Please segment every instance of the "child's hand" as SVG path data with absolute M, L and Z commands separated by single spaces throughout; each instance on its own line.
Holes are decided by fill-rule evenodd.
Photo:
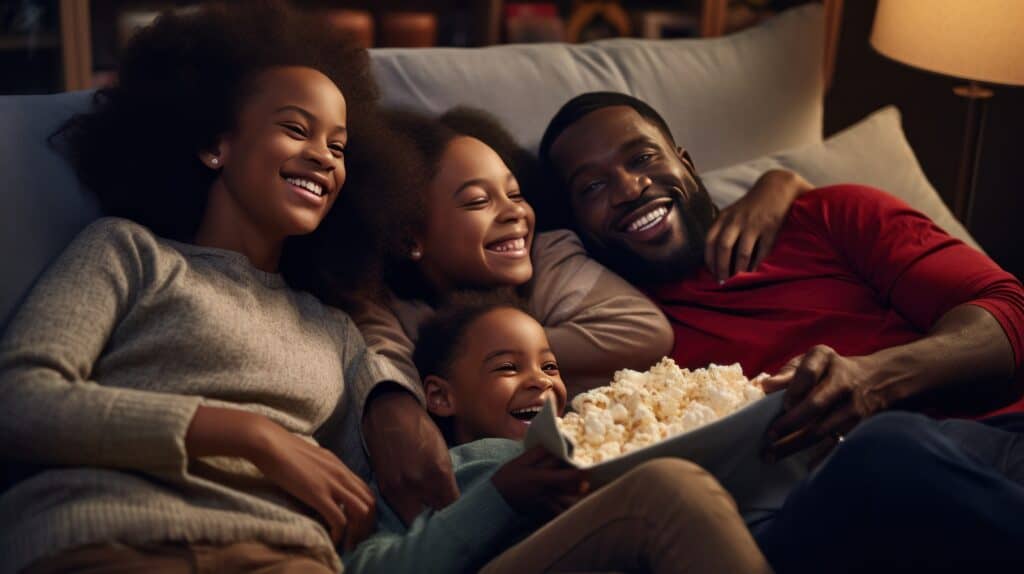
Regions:
M 569 465 L 553 456 L 538 445 L 508 462 L 495 472 L 491 479 L 492 483 L 510 506 L 521 513 L 546 519 L 556 516 L 570 507 L 583 497 L 589 490 L 585 472 Z

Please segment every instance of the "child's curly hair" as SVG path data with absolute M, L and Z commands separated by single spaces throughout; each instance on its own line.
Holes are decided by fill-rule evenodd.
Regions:
M 83 184 L 97 196 L 104 213 L 134 220 L 161 236 L 190 242 L 195 235 L 206 205 L 208 191 L 217 174 L 199 161 L 199 152 L 214 145 L 218 137 L 234 129 L 242 104 L 253 89 L 252 80 L 260 71 L 279 66 L 301 66 L 319 70 L 337 85 L 345 97 L 351 143 L 345 152 L 350 178 L 332 211 L 345 213 L 350 188 L 359 189 L 364 163 L 363 145 L 379 138 L 378 90 L 371 74 L 368 52 L 317 16 L 292 10 L 282 1 L 262 0 L 235 4 L 211 4 L 162 14 L 153 25 L 141 30 L 126 47 L 119 67 L 117 84 L 96 92 L 92 110 L 71 119 L 51 139 L 66 152 Z M 287 244 L 281 264 L 285 277 L 305 288 L 313 284 L 309 249 L 318 239 L 306 236 L 301 265 L 287 255 L 297 250 Z M 333 257 L 344 256 L 335 248 Z M 358 270 L 358 262 L 347 267 Z
M 500 289 L 493 291 L 460 291 L 452 295 L 436 314 L 422 324 L 418 332 L 418 342 L 413 355 L 413 361 L 422 380 L 431 375 L 449 378 L 452 363 L 456 358 L 458 349 L 465 345 L 465 334 L 471 324 L 484 315 L 498 309 L 508 308 L 523 312 L 533 318 L 524 301 L 513 290 Z

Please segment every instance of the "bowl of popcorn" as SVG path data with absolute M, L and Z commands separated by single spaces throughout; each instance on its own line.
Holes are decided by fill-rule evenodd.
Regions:
M 617 458 L 716 422 L 765 397 L 760 382 L 769 375 L 763 374 L 748 380 L 739 364 L 724 366 L 712 364 L 705 368 L 693 370 L 678 367 L 673 359 L 666 357 L 645 372 L 624 369 L 616 372 L 611 383 L 579 394 L 571 402 L 571 411 L 556 420 L 557 428 L 573 445 L 571 456 L 576 466 L 587 467 Z

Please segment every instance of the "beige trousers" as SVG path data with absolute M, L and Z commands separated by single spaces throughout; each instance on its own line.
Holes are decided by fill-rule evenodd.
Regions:
M 750 574 L 771 573 L 770 568 L 738 513 L 734 501 L 715 479 L 697 465 L 678 459 L 658 459 L 641 465 L 587 497 L 539 530 L 486 565 L 481 572 L 485 574 L 536 572 L 603 572 L 612 571 L 699 574 Z
M 133 573 L 156 574 L 224 574 L 247 573 L 270 574 L 330 574 L 334 572 L 326 565 L 306 555 L 285 549 L 277 549 L 254 541 L 223 546 L 216 546 L 199 544 L 161 545 L 138 549 L 125 546 L 103 545 L 93 545 L 75 549 L 38 561 L 25 570 L 23 574 L 46 574 L 69 573 L 94 574 L 126 574 Z
M 643 464 L 607 486 L 601 488 L 484 567 L 483 574 L 550 572 L 608 572 L 612 571 L 699 574 L 757 574 L 772 572 L 737 512 L 735 504 L 716 480 L 695 464 L 676 459 L 660 459 Z M 25 570 L 25 574 L 52 574 L 68 572 L 95 574 L 116 574 L 140 572 L 147 574 L 229 574 L 247 572 L 266 574 L 323 574 L 332 571 L 325 565 L 303 554 L 254 543 L 240 543 L 222 547 L 203 545 L 166 545 L 141 549 L 107 545 L 87 546 L 39 561 Z

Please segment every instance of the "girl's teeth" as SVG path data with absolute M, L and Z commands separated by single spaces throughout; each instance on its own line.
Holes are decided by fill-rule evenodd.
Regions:
M 504 252 L 514 250 L 520 250 L 525 248 L 525 238 L 517 238 L 519 239 L 510 240 L 494 245 L 491 249 L 498 252 Z

